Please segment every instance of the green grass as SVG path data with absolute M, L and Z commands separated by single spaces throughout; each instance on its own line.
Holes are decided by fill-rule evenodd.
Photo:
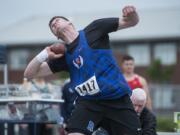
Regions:
M 157 131 L 160 132 L 174 132 L 175 130 L 176 125 L 175 124 L 172 118 L 164 117 L 158 117 L 157 120 Z

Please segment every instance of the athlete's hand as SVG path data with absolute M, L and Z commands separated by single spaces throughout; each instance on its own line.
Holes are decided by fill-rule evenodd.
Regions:
M 51 46 L 50 46 L 46 47 L 46 48 L 48 55 L 48 59 L 54 59 L 62 57 L 64 54 L 58 54 L 54 53 L 51 49 Z
M 123 15 L 122 19 L 120 19 L 120 27 L 125 28 L 129 27 L 134 26 L 139 22 L 139 17 L 134 6 L 125 6 L 122 11 Z

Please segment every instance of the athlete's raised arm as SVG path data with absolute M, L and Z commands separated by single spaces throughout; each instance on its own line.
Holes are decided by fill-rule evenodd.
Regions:
M 125 6 L 122 11 L 123 15 L 122 13 L 122 17 L 119 18 L 119 25 L 118 30 L 134 26 L 139 22 L 139 17 L 137 12 L 134 6 Z

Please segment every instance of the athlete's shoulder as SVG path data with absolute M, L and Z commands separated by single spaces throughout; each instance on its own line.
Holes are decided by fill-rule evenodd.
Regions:
M 142 84 L 147 84 L 147 82 L 145 78 L 140 75 L 136 74 L 136 76 Z
M 145 78 L 138 74 L 136 74 L 135 73 L 134 78 L 136 78 L 140 79 L 145 80 Z
M 83 29 L 86 31 L 96 28 L 103 29 L 107 30 L 105 29 L 108 29 L 110 32 L 115 31 L 116 31 L 118 27 L 119 18 L 100 18 L 102 19 L 97 19 L 93 21 Z

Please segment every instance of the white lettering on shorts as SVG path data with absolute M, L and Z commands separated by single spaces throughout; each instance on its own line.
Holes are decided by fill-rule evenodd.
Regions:
M 79 85 L 75 87 L 75 89 L 79 94 L 80 96 L 93 95 L 99 93 L 100 91 L 96 78 L 95 74 L 94 76 L 93 76 L 89 79 L 81 84 L 79 84 Z

